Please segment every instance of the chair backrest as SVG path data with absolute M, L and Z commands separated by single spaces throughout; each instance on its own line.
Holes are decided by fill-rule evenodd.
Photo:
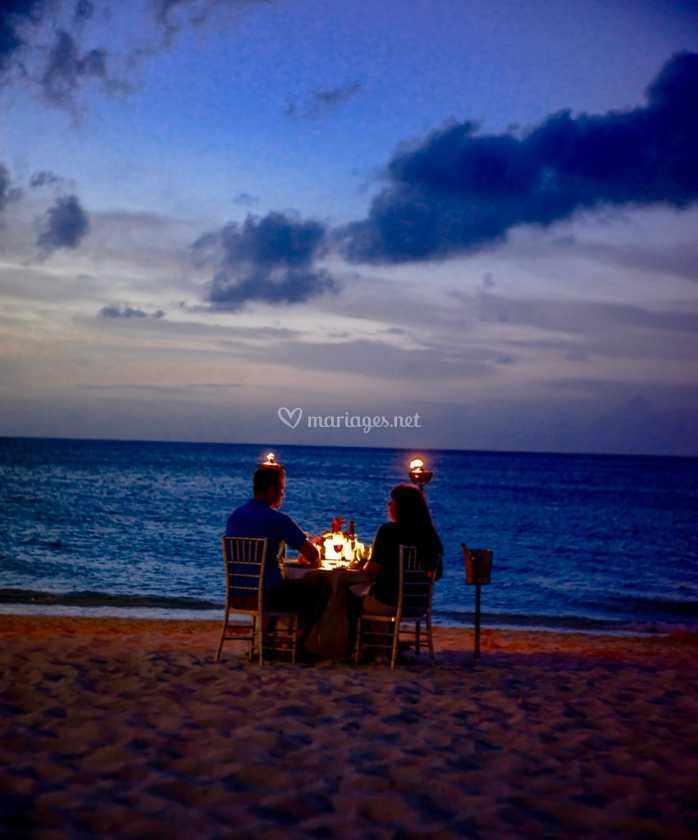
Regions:
M 426 614 L 431 609 L 431 602 L 433 577 L 423 560 L 418 557 L 417 547 L 400 545 L 400 580 L 398 606 L 398 614 L 405 618 L 418 618 Z
M 228 607 L 233 596 L 256 601 L 258 610 L 262 607 L 264 569 L 267 555 L 267 538 L 237 537 L 222 536 L 222 543 L 226 583 L 226 608 Z

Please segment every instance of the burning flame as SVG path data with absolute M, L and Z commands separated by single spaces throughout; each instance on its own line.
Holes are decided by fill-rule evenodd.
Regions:
M 357 558 L 362 556 L 364 549 L 364 544 L 355 539 L 352 547 L 352 540 L 344 535 L 342 532 L 326 532 L 323 536 L 324 559 L 332 561 L 345 561 L 350 562 Z
M 425 466 L 423 458 L 416 457 L 409 461 L 409 468 L 410 472 L 418 473 L 423 471 Z

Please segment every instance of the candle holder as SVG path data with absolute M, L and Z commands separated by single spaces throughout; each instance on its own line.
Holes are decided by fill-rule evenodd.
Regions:
M 276 455 L 272 450 L 266 453 L 264 459 L 257 465 L 260 467 L 272 467 L 276 468 L 283 469 L 283 465 L 276 460 Z
M 433 472 L 427 469 L 423 458 L 419 457 L 411 458 L 409 463 L 408 474 L 411 481 L 417 485 L 422 493 L 424 493 L 424 486 L 432 480 Z

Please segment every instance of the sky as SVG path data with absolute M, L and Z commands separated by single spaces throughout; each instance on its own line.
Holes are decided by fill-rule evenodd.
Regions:
M 305 0 L 4 0 L 0 5 L 0 435 L 509 450 L 698 455 L 698 3 L 655 0 L 541 2 L 428 0 L 327 3 Z

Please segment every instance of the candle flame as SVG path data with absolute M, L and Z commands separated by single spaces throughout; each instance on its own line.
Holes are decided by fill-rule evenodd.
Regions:
M 344 561 L 349 562 L 357 558 L 362 556 L 364 549 L 364 544 L 355 540 L 353 546 L 351 540 L 341 532 L 326 532 L 323 536 L 323 552 L 325 561 Z

